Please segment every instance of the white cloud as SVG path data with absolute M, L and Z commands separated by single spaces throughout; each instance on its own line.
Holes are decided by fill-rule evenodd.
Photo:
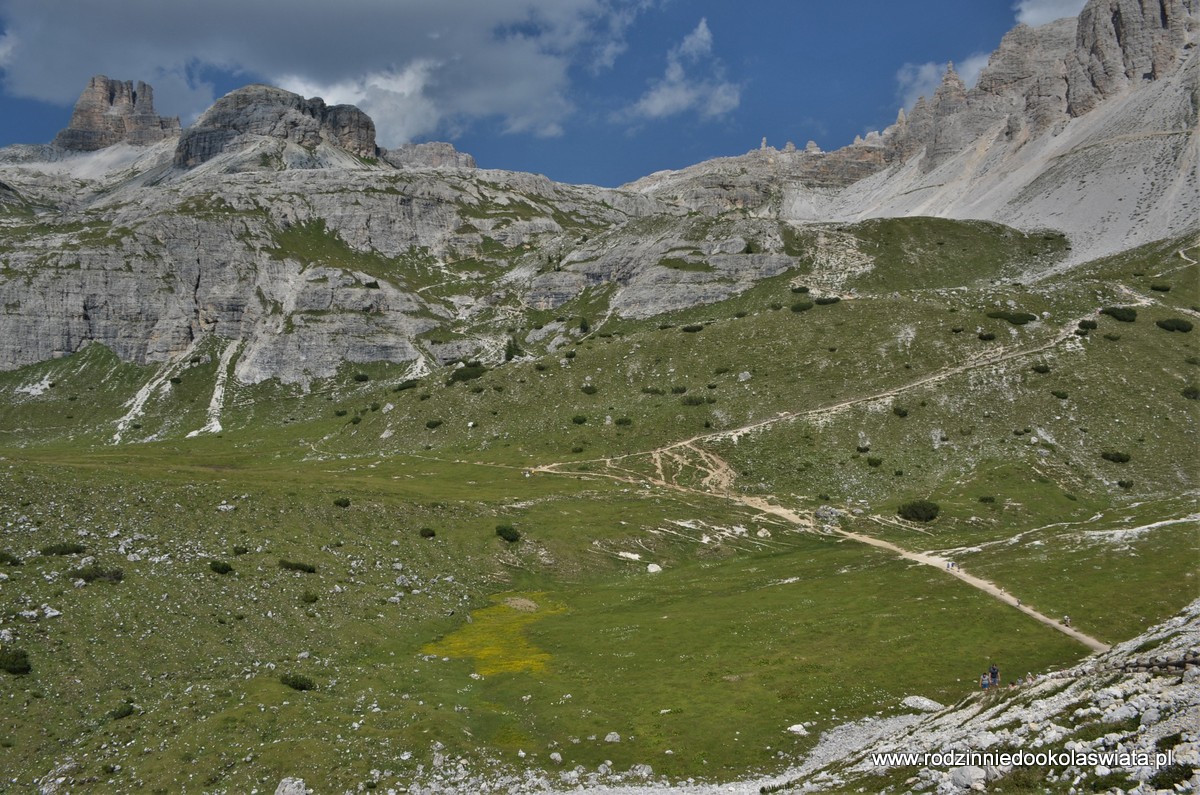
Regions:
M 213 100 L 210 70 L 217 69 L 324 98 L 329 103 L 354 102 L 374 117 L 382 145 L 393 146 L 410 139 L 453 131 L 482 118 L 497 118 L 507 131 L 557 135 L 572 112 L 570 70 L 576 66 L 598 71 L 611 67 L 624 48 L 624 34 L 651 0 L 480 0 L 450 3 L 443 0 L 343 0 L 338 5 L 290 0 L 207 0 L 201 14 L 193 6 L 159 0 L 122 0 L 118 14 L 112 4 L 91 0 L 0 0 L 0 62 L 4 89 L 9 95 L 71 104 L 93 74 L 151 82 L 159 113 L 180 115 L 186 124 Z
M 1013 6 L 1013 10 L 1017 12 L 1016 17 L 1018 22 L 1033 26 L 1041 25 L 1060 18 L 1076 16 L 1085 4 L 1086 0 L 1019 0 Z
M 926 62 L 922 64 L 905 63 L 896 73 L 897 89 L 897 96 L 906 110 L 911 110 L 921 96 L 929 100 L 942 82 L 949 63 Z M 985 53 L 975 53 L 959 62 L 954 62 L 955 71 L 968 89 L 973 87 L 982 71 L 988 63 L 989 55 Z
M 722 64 L 712 56 L 713 38 L 706 19 L 702 18 L 694 30 L 667 53 L 667 65 L 662 77 L 652 82 L 647 91 L 632 105 L 617 115 L 618 119 L 658 119 L 693 110 L 703 118 L 715 118 L 735 110 L 740 105 L 740 86 L 725 79 Z M 704 74 L 698 77 L 689 74 L 689 69 Z

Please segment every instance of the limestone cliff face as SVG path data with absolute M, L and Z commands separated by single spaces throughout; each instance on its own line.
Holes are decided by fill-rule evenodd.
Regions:
M 179 118 L 158 117 L 154 109 L 152 88 L 143 82 L 117 81 L 104 76 L 94 76 L 75 105 L 69 126 L 56 136 L 54 144 L 63 149 L 74 151 L 95 151 L 121 142 L 136 145 L 149 145 L 176 135 L 180 132 Z
M 373 120 L 358 108 L 346 105 L 328 106 L 319 98 L 306 99 L 294 93 L 264 85 L 252 85 L 232 92 L 219 100 L 183 133 L 176 150 L 174 164 L 182 168 L 192 168 L 211 159 L 237 143 L 244 136 L 265 136 L 284 140 L 310 149 L 324 143 L 334 146 L 357 156 L 373 158 L 378 154 Z

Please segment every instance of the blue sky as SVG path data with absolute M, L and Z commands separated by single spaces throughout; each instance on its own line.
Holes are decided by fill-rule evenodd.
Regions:
M 439 0 L 208 0 L 204 3 L 145 0 L 0 0 L 0 144 L 48 142 L 66 123 L 74 100 L 93 73 L 153 84 L 159 111 L 191 121 L 218 96 L 247 83 L 266 82 L 329 101 L 356 103 L 375 118 L 381 146 L 394 146 L 406 141 L 449 140 L 484 166 L 538 172 L 562 181 L 617 185 L 643 175 L 756 148 L 764 135 L 772 146 L 813 141 L 830 150 L 894 121 L 897 109 L 932 89 L 949 59 L 970 83 L 1006 31 L 1022 20 L 1034 24 L 1077 13 L 1084 0 L 856 0 Z

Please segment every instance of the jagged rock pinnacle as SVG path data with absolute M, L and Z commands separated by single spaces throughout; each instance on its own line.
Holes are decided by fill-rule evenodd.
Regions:
M 137 145 L 148 145 L 178 134 L 180 130 L 179 118 L 173 117 L 160 117 L 155 113 L 152 88 L 144 82 L 116 81 L 102 75 L 93 76 L 75 105 L 70 124 L 55 137 L 54 144 L 60 148 L 77 151 L 94 151 L 122 142 Z

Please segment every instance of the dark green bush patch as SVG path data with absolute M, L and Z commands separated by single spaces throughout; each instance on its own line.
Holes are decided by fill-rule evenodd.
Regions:
M 656 395 L 663 395 L 666 393 L 662 389 L 655 387 L 644 387 L 640 390 L 645 394 Z
M 1132 488 L 1134 484 L 1132 480 L 1123 479 L 1117 481 L 1117 485 L 1121 488 L 1127 490 Z
M 19 566 L 23 564 L 20 558 L 16 556 L 8 550 L 0 550 L 0 563 L 10 566 Z
M 62 542 L 49 545 L 41 549 L 41 555 L 46 557 L 55 556 L 65 556 L 70 555 L 83 554 L 86 550 L 85 546 L 75 542 Z
M 415 379 L 406 379 L 393 387 L 393 392 L 400 392 L 415 388 L 419 384 L 419 380 Z
M 875 456 L 870 456 L 867 458 L 867 462 L 870 467 L 880 467 L 883 462 L 883 458 Z
M 1078 322 L 1078 328 L 1083 329 L 1089 330 L 1094 330 L 1098 328 L 1098 324 L 1097 321 L 1089 319 L 1085 319 Z
M 509 543 L 515 543 L 520 540 L 520 533 L 511 525 L 506 524 L 496 525 L 495 531 L 497 536 Z
M 585 394 L 590 395 L 596 394 L 599 390 L 595 385 L 590 384 L 586 384 L 581 387 L 581 391 Z
M 892 413 L 896 416 L 902 418 L 907 417 L 909 414 L 908 410 L 902 406 L 897 405 L 893 406 Z
M 278 564 L 281 569 L 289 571 L 294 571 L 312 574 L 317 572 L 316 566 L 308 563 L 292 561 L 284 559 L 280 559 Z
M 684 394 L 688 391 L 688 387 L 685 385 L 676 385 L 671 387 L 671 393 L 680 395 Z
M 1121 339 L 1121 335 L 1113 333 L 1105 333 L 1103 336 L 1106 340 L 1115 342 Z
M 68 576 L 73 580 L 82 580 L 88 583 L 99 581 L 117 583 L 123 581 L 123 570 L 119 568 L 106 569 L 98 564 L 92 564 L 88 566 L 74 569 L 68 572 Z
M 686 333 L 695 333 L 703 330 L 703 325 L 699 324 L 690 324 L 683 326 L 681 330 Z
M 1136 321 L 1137 315 L 1137 311 L 1134 307 L 1112 306 L 1101 309 L 1100 313 L 1121 322 L 1131 323 Z
M 615 420 L 615 424 L 618 426 L 632 426 L 632 419 L 628 417 L 620 417 Z
M 1131 456 L 1128 453 L 1116 451 L 1103 451 L 1100 456 L 1105 460 L 1115 463 L 1126 463 L 1131 460 Z
M 298 691 L 306 691 L 315 689 L 316 685 L 312 679 L 306 676 L 299 674 L 289 673 L 280 676 L 280 682 L 284 685 Z
M 1181 393 L 1184 398 L 1191 400 L 1196 400 L 1200 399 L 1200 387 L 1191 385 L 1183 388 Z
M 996 497 L 988 495 L 978 497 L 978 502 L 984 504 L 994 504 L 996 501 Z
M 982 341 L 992 341 L 996 339 L 996 334 L 991 332 L 983 332 L 978 335 L 978 339 Z
M 687 406 L 694 406 L 703 405 L 705 402 L 705 397 L 700 395 L 686 395 L 681 398 L 681 404 Z
M 23 649 L 11 648 L 0 648 L 0 669 L 12 675 L 28 675 L 31 671 L 31 666 L 27 652 Z
M 431 539 L 436 537 L 436 532 L 433 528 L 429 527 L 423 527 L 419 530 L 419 534 L 421 538 Z
M 333 504 L 338 507 L 343 508 L 348 508 L 351 503 L 348 497 L 338 497 L 333 500 Z
M 986 313 L 986 316 L 993 319 L 1002 319 L 1014 325 L 1024 325 L 1030 322 L 1037 320 L 1037 315 L 1025 312 L 1017 312 L 1005 310 L 994 310 Z
M 584 415 L 574 415 L 571 419 L 572 423 L 579 425 L 585 424 L 587 421 L 587 417 Z
M 233 567 L 227 562 L 218 560 L 214 560 L 209 562 L 209 568 L 218 575 L 227 575 L 233 571 Z
M 313 591 L 305 590 L 301 597 L 301 601 L 306 604 L 315 604 L 319 600 L 319 596 Z
M 1180 318 L 1168 318 L 1156 321 L 1156 325 L 1164 330 L 1174 332 L 1176 331 L 1184 333 L 1190 332 L 1194 326 L 1190 321 Z
M 897 513 L 900 517 L 910 521 L 929 522 L 937 518 L 940 512 L 940 506 L 932 501 L 922 499 L 906 502 L 899 507 Z
M 106 717 L 111 721 L 121 720 L 133 715 L 135 711 L 134 706 L 128 702 L 124 702 L 108 712 Z
M 361 383 L 369 382 L 370 377 L 367 373 L 358 372 L 353 377 L 354 381 Z
M 806 286 L 794 286 L 791 288 L 791 292 L 797 294 L 806 294 L 809 292 L 809 288 Z
M 1164 283 L 1152 283 L 1150 286 L 1150 290 L 1158 292 L 1169 292 L 1171 289 L 1171 285 Z
M 435 429 L 439 427 L 443 424 L 443 421 L 439 419 L 431 419 L 426 422 L 425 425 L 427 429 Z
M 1056 399 L 1064 400 L 1068 398 L 1068 393 L 1063 390 L 1052 390 L 1051 393 Z
M 1035 372 L 1039 374 L 1046 374 L 1050 372 L 1051 368 L 1046 364 L 1042 363 L 1034 364 L 1031 369 Z
M 807 311 L 813 308 L 814 304 L 812 301 L 799 301 L 791 304 L 791 311 L 796 313 Z
M 446 385 L 451 385 L 457 382 L 463 382 L 475 379 L 481 377 L 489 371 L 486 367 L 476 362 L 470 362 L 454 370 L 447 381 Z
M 837 303 L 841 300 L 840 296 L 825 296 L 814 299 L 817 305 L 832 305 Z

